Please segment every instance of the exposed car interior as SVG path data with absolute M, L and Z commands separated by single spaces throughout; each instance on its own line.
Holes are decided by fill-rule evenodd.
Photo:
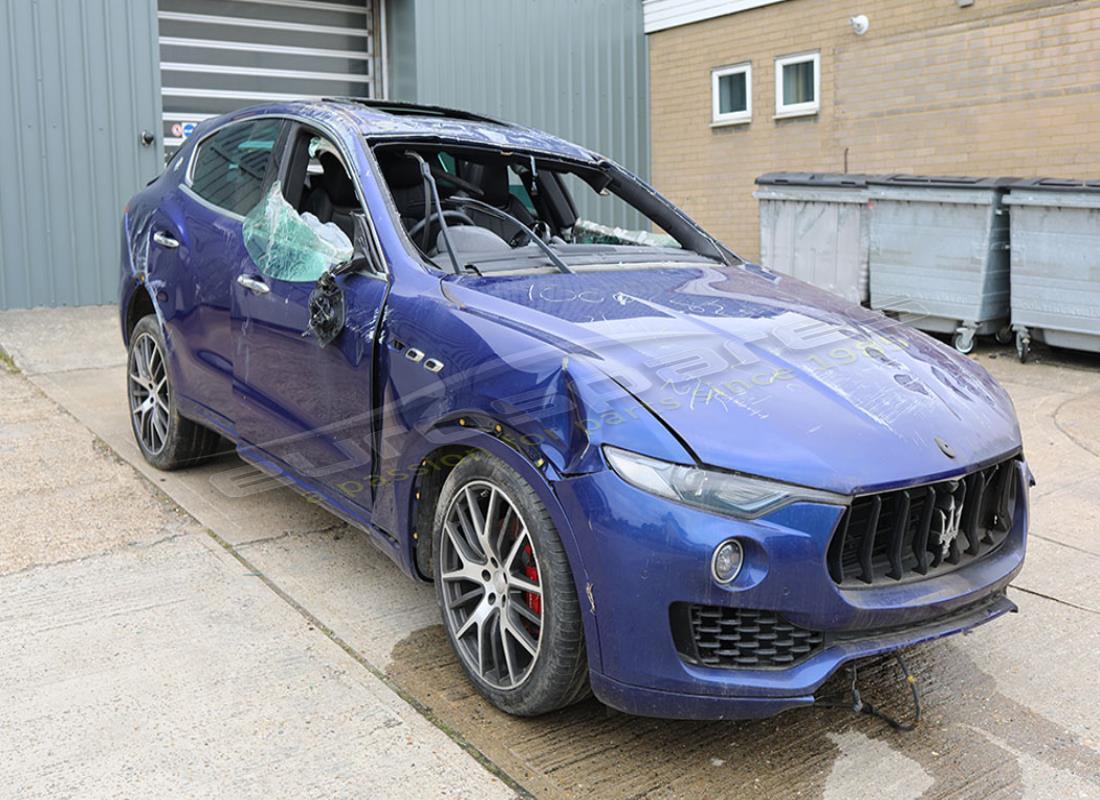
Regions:
M 285 168 L 243 220 L 242 229 L 244 245 L 260 273 L 269 278 L 302 283 L 314 283 L 329 269 L 354 261 L 357 233 L 363 227 L 356 224 L 363 210 L 355 186 L 336 148 L 328 139 L 303 126 L 295 126 L 285 154 Z
M 427 262 L 445 271 L 482 273 L 537 269 L 572 271 L 571 264 L 585 267 L 675 261 L 726 260 L 726 256 L 712 240 L 625 174 L 590 164 L 490 148 L 429 146 L 386 142 L 373 148 L 405 232 Z
M 322 223 L 333 222 L 351 239 L 354 235 L 353 213 L 361 209 L 352 178 L 332 144 L 325 139 L 301 128 L 292 153 L 284 188 L 284 198 L 300 213 L 312 213 Z

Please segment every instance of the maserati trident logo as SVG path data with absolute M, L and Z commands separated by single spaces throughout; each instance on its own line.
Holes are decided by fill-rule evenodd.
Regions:
M 938 522 L 938 540 L 941 558 L 947 558 L 953 544 L 958 538 L 961 528 L 963 506 L 961 502 L 956 502 L 955 496 L 950 496 L 945 506 L 936 509 L 936 518 Z

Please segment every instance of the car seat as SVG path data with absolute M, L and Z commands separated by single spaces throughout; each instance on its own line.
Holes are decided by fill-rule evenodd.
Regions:
M 317 157 L 323 169 L 321 174 L 314 177 L 314 185 L 309 194 L 302 210 L 312 213 L 323 223 L 335 222 L 350 238 L 354 238 L 353 212 L 359 211 L 360 205 L 356 193 L 354 183 L 338 157 L 330 152 L 323 152 Z
M 483 193 L 480 199 L 484 202 L 510 214 L 529 227 L 535 222 L 534 217 L 520 199 L 510 191 L 509 172 L 507 163 L 501 159 L 488 163 L 460 162 L 460 176 L 465 180 L 478 186 Z M 470 216 L 479 226 L 489 229 L 507 241 L 521 231 L 513 224 L 471 207 L 468 211 Z

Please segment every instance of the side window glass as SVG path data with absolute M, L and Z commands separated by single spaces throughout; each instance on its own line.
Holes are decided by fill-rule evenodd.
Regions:
M 249 254 L 261 273 L 271 278 L 294 282 L 314 282 L 327 270 L 353 257 L 354 213 L 360 209 L 355 186 L 336 147 L 326 139 L 306 129 L 298 129 L 283 181 L 275 181 L 263 199 L 247 215 L 243 225 L 244 243 Z
M 438 153 L 438 160 L 440 165 L 444 171 L 451 175 L 457 175 L 457 168 L 455 159 L 451 154 L 443 152 Z
M 282 124 L 279 119 L 262 119 L 228 126 L 215 134 L 200 145 L 192 174 L 191 188 L 199 196 L 215 205 L 242 216 L 248 214 L 260 201 L 265 177 Z
M 323 223 L 313 214 L 308 212 L 301 214 L 285 199 L 280 182 L 276 180 L 262 201 L 246 217 L 243 224 L 244 243 L 247 251 L 261 273 L 271 278 L 294 282 L 314 282 L 328 269 L 350 259 L 353 254 L 353 243 L 340 227 L 331 222 Z

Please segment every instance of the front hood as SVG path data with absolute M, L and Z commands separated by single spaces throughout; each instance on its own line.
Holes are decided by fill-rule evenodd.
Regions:
M 592 361 L 659 417 L 688 447 L 701 463 L 844 493 L 937 479 L 1011 452 L 1020 446 L 1019 430 L 1009 398 L 983 368 L 930 337 L 790 278 L 749 265 L 742 267 L 677 267 L 494 278 L 458 277 L 448 281 L 449 293 L 472 312 L 489 315 Z M 609 423 L 600 440 L 615 440 Z

